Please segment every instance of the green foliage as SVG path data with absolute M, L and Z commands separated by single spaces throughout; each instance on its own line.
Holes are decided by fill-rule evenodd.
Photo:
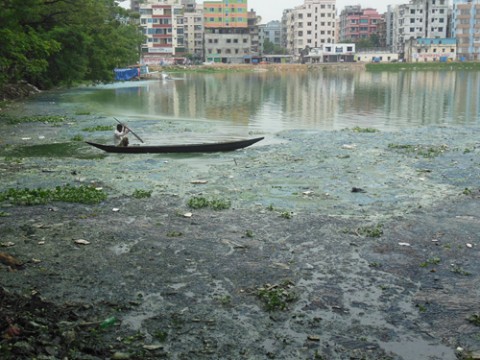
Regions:
M 354 132 L 361 133 L 374 133 L 379 132 L 379 130 L 374 128 L 362 128 L 357 126 L 352 129 Z
M 383 234 L 383 225 L 381 224 L 376 224 L 378 225 L 361 227 L 356 230 L 356 234 L 367 237 L 374 238 L 378 238 L 382 236 Z
M 388 144 L 388 148 L 402 153 L 409 154 L 415 154 L 416 156 L 420 156 L 426 158 L 433 158 L 439 156 L 449 149 L 447 145 L 433 145 L 429 146 L 425 145 L 397 144 Z
M 87 80 L 94 81 L 109 81 L 113 79 L 113 68 L 120 66 L 124 66 L 137 61 L 139 45 L 143 42 L 143 38 L 135 24 L 129 21 L 131 14 L 126 10 L 118 6 L 114 0 L 57 0 L 53 1 L 35 0 L 10 0 L 1 2 L 0 27 L 0 86 L 6 83 L 14 83 L 22 79 L 43 88 L 59 85 L 70 85 L 76 82 Z
M 420 264 L 420 267 L 424 267 L 423 268 L 427 267 L 431 265 L 439 265 L 441 261 L 441 259 L 437 257 L 432 257 L 434 258 L 430 258 Z
M 286 280 L 280 284 L 272 285 L 268 284 L 262 287 L 257 290 L 257 295 L 264 303 L 265 307 L 267 311 L 284 310 L 288 310 L 288 304 L 295 301 L 297 298 L 297 296 L 293 290 L 293 284 L 290 280 Z
M 293 216 L 292 212 L 286 211 L 280 213 L 280 217 L 286 219 L 291 219 Z
M 193 209 L 199 209 L 209 207 L 213 209 L 214 210 L 222 210 L 227 209 L 231 207 L 231 201 L 218 199 L 209 200 L 203 197 L 194 197 L 188 200 L 188 206 Z
M 167 233 L 167 237 L 180 237 L 184 234 L 183 233 L 176 231 L 171 231 Z
M 53 124 L 57 124 L 66 121 L 68 117 L 56 115 L 39 115 L 18 117 L 6 115 L 4 114 L 0 114 L 0 121 L 9 124 L 16 124 L 33 122 L 37 122 Z
M 132 195 L 133 197 L 138 199 L 147 198 L 151 197 L 152 191 L 151 191 L 136 189 L 133 193 Z
M 266 54 L 271 54 L 282 55 L 287 54 L 287 50 L 280 46 L 275 44 L 272 42 L 267 38 L 266 38 L 263 45 L 263 53 Z
M 476 326 L 480 326 L 480 314 L 472 314 L 468 319 L 468 321 L 472 324 Z
M 95 204 L 99 203 L 108 197 L 105 193 L 90 186 L 71 187 L 69 184 L 62 187 L 58 186 L 54 189 L 14 189 L 12 188 L 0 193 L 0 202 L 7 201 L 16 205 L 39 205 L 46 204 L 57 201 L 63 202 L 89 204 Z
M 164 343 L 167 341 L 168 337 L 168 332 L 158 330 L 160 331 L 156 331 L 153 335 L 153 337 L 159 341 L 159 342 Z
M 420 71 L 443 70 L 447 71 L 456 70 L 480 70 L 480 62 L 431 62 L 407 63 L 401 62 L 403 63 L 372 63 L 366 64 L 367 71 L 395 71 L 393 72 L 402 71 Z
M 71 140 L 74 141 L 81 142 L 79 141 L 84 141 L 84 139 L 82 135 L 76 135 L 72 137 Z
M 198 209 L 205 208 L 209 206 L 209 202 L 206 198 L 202 197 L 194 197 L 188 200 L 188 206 L 193 209 Z

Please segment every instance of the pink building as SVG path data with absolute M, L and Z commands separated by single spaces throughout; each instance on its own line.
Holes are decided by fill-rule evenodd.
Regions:
M 355 41 L 363 39 L 367 39 L 373 34 L 377 34 L 377 27 L 380 23 L 382 19 L 381 15 L 374 9 L 370 8 L 362 9 L 360 5 L 353 6 L 346 6 L 342 11 L 339 18 L 339 41 Z

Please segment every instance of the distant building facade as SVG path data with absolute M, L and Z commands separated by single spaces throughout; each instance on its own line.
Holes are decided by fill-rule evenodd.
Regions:
M 391 35 L 390 43 L 394 52 L 403 53 L 405 43 L 411 39 L 424 38 L 447 38 L 449 26 L 448 27 L 449 11 L 449 0 L 411 0 L 409 4 L 390 6 L 387 13 L 391 13 L 386 19 L 392 23 L 386 25 L 390 31 L 387 35 Z
M 304 0 L 304 4 L 296 7 L 290 11 L 285 11 L 283 21 L 286 27 L 286 47 L 289 53 L 295 57 L 299 57 L 304 53 L 306 49 L 318 48 L 325 44 L 334 42 L 336 38 L 336 13 L 335 0 Z
M 185 46 L 183 18 L 183 5 L 174 3 L 180 2 L 175 0 L 164 0 L 150 1 L 139 4 L 140 22 L 141 29 L 147 41 L 141 47 L 143 62 L 149 64 L 161 63 L 167 61 L 171 61 L 177 56 L 181 57 L 186 53 Z
M 367 8 L 363 10 L 359 4 L 354 6 L 346 6 L 341 12 L 339 18 L 339 41 L 355 41 L 363 39 L 367 39 L 374 34 L 378 34 L 378 26 L 382 19 L 381 15 L 375 9 Z
M 185 9 L 184 18 L 184 24 L 185 44 L 188 54 L 192 55 L 196 59 L 204 59 L 204 38 L 203 15 L 203 5 L 197 4 L 195 8 L 191 9 Z
M 405 60 L 408 62 L 444 62 L 457 60 L 457 42 L 455 38 L 431 39 L 419 38 L 421 39 L 412 39 L 407 42 L 405 46 Z
M 457 39 L 458 47 L 457 51 L 459 59 L 464 60 L 480 60 L 480 0 L 454 0 L 453 3 L 452 26 L 452 36 Z
M 261 53 L 261 49 L 260 30 L 259 25 L 261 18 L 257 16 L 256 12 L 253 9 L 248 12 L 248 31 L 250 35 L 250 53 L 249 55 L 250 59 L 254 59 L 258 57 Z M 246 57 L 247 62 L 251 62 Z
M 251 38 L 249 33 L 247 0 L 221 0 L 217 1 L 204 1 L 205 56 L 206 62 L 239 63 L 243 63 L 244 57 L 250 55 L 251 43 Z
M 309 53 L 304 57 L 306 63 L 324 63 L 347 62 L 355 62 L 355 44 L 342 44 L 330 43 L 328 44 L 324 44 L 318 48 L 314 48 L 310 49 Z
M 260 47 L 260 51 L 262 54 L 264 50 L 263 46 L 266 40 L 275 45 L 283 48 L 283 31 L 282 22 L 278 21 L 271 21 L 266 24 L 259 25 Z
M 369 62 L 378 63 L 395 62 L 399 61 L 399 53 L 393 53 L 387 50 L 370 49 L 372 50 L 368 50 L 358 51 L 355 55 L 355 60 L 358 62 L 364 62 L 368 63 Z

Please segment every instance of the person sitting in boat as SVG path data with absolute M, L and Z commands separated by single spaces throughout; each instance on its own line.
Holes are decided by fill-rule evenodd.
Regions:
M 121 124 L 118 124 L 115 131 L 114 136 L 114 142 L 115 146 L 126 147 L 129 145 L 129 141 L 127 135 L 129 133 L 129 129 L 125 126 Z

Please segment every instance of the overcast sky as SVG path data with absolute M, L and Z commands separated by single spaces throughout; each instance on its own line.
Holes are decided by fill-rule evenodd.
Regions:
M 303 4 L 304 0 L 248 0 L 248 5 L 249 9 L 253 8 L 262 19 L 262 23 L 266 23 L 272 20 L 281 20 L 282 14 L 284 9 L 291 8 Z M 375 8 L 381 13 L 385 12 L 388 5 L 393 5 L 409 3 L 409 0 L 336 0 L 337 14 L 347 5 L 360 5 L 364 8 L 368 7 Z

